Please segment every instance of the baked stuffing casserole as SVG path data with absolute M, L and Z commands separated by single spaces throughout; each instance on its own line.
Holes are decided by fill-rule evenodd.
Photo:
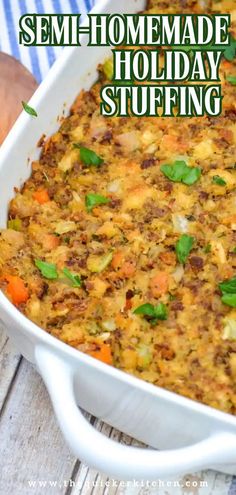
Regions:
M 59 130 L 48 139 L 42 138 L 38 144 L 42 149 L 40 159 L 32 163 L 32 174 L 10 203 L 7 229 L 0 230 L 0 284 L 5 294 L 28 318 L 59 339 L 81 351 L 149 382 L 230 413 L 236 412 L 236 227 L 236 66 L 235 62 L 236 8 L 234 1 L 216 1 L 206 7 L 193 0 L 181 0 L 169 3 L 151 0 L 148 7 L 150 13 L 191 13 L 214 12 L 232 13 L 231 45 L 221 62 L 221 77 L 224 97 L 222 115 L 218 117 L 184 118 L 143 118 L 101 117 L 99 108 L 101 87 L 113 77 L 110 59 L 99 67 L 100 78 L 90 91 L 82 91 L 72 106 L 70 115 L 63 120 Z

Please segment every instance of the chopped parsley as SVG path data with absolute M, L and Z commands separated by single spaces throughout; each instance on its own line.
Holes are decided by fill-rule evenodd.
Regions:
M 186 163 L 185 161 L 176 161 L 172 164 L 165 164 L 160 167 L 160 168 L 164 175 L 172 181 L 175 182 L 181 182 L 187 185 L 191 185 L 193 184 L 200 178 L 201 174 L 201 169 L 198 167 L 189 167 Z
M 220 186 L 225 186 L 227 184 L 225 180 L 221 177 L 217 175 L 215 177 L 214 175 L 212 181 L 216 184 Z
M 236 278 L 232 278 L 220 283 L 219 286 L 219 287 L 223 294 L 228 293 L 232 294 L 236 294 Z
M 210 253 L 211 251 L 211 244 L 209 243 L 205 246 L 204 251 L 206 253 Z
M 104 162 L 103 158 L 102 158 L 95 153 L 94 151 L 89 149 L 85 147 L 83 147 L 76 143 L 73 144 L 74 148 L 78 148 L 80 151 L 80 158 L 83 163 L 88 166 L 99 166 Z
M 234 76 L 230 75 L 226 77 L 226 80 L 231 84 L 236 86 L 236 76 Z
M 177 242 L 176 247 L 176 253 L 178 261 L 182 264 L 184 264 L 185 263 L 190 252 L 193 246 L 194 240 L 194 238 L 188 235 L 184 234 L 183 234 Z
M 35 262 L 36 267 L 38 268 L 43 276 L 48 279 L 56 279 L 58 278 L 58 274 L 56 265 L 55 264 L 42 261 L 43 260 L 36 259 Z
M 52 263 L 45 262 L 41 260 L 38 259 L 34 261 L 37 268 L 38 268 L 43 276 L 48 279 L 54 280 L 59 278 L 59 275 L 58 270 L 56 265 Z M 66 267 L 65 267 L 60 274 L 61 277 L 61 275 L 66 277 L 71 283 L 72 287 L 76 288 L 80 288 L 82 284 L 80 277 L 81 276 L 71 273 L 70 270 Z
M 223 294 L 222 298 L 221 296 L 221 301 L 225 304 L 231 307 L 236 307 L 236 293 L 234 294 Z
M 69 279 L 72 284 L 72 287 L 77 288 L 81 287 L 82 284 L 81 279 L 79 275 L 73 274 L 65 267 L 63 270 L 63 274 Z
M 88 212 L 91 212 L 94 207 L 104 204 L 107 204 L 110 200 L 110 199 L 102 195 L 97 194 L 93 193 L 90 193 L 85 196 L 85 201 L 86 207 Z
M 38 115 L 35 109 L 30 106 L 24 101 L 22 101 L 22 105 L 25 112 L 32 116 L 37 117 Z
M 157 324 L 155 323 L 159 320 L 166 320 L 168 315 L 168 313 L 166 305 L 162 303 L 160 303 L 154 306 L 154 305 L 150 303 L 146 303 L 142 305 L 141 305 L 134 310 L 133 313 L 137 315 L 142 315 L 150 320 L 152 324 Z
M 220 283 L 219 282 L 219 287 L 222 293 L 221 301 L 225 304 L 231 307 L 236 307 L 236 278 L 234 277 L 232 278 L 224 281 Z

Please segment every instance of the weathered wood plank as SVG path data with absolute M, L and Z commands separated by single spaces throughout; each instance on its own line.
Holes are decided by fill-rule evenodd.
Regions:
M 0 452 L 1 464 L 0 493 L 6 495 L 18 494 L 27 495 L 58 494 L 64 494 L 66 490 L 64 482 L 69 480 L 75 464 L 75 458 L 69 451 L 58 427 L 55 418 L 46 389 L 40 377 L 29 363 L 22 360 L 6 404 L 3 411 L 0 423 Z M 40 486 L 39 481 L 46 481 L 46 487 Z M 49 484 L 55 481 L 56 487 Z
M 4 329 L 0 326 L 0 413 L 7 395 L 13 379 L 17 370 L 21 358 L 20 355 L 15 348 L 11 340 L 7 336 Z

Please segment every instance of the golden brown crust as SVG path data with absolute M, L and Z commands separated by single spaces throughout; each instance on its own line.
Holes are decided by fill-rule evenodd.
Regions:
M 215 118 L 104 118 L 99 115 L 100 80 L 89 91 L 80 93 L 72 107 L 71 115 L 64 120 L 59 130 L 46 141 L 42 140 L 42 151 L 40 160 L 32 164 L 32 175 L 10 203 L 9 218 L 18 220 L 17 231 L 10 229 L 2 230 L 0 238 L 0 265 L 1 285 L 9 297 L 8 274 L 23 280 L 30 296 L 26 303 L 23 299 L 17 307 L 41 327 L 70 345 L 150 382 L 228 412 L 235 413 L 236 403 L 236 342 L 234 337 L 236 325 L 236 310 L 222 303 L 218 283 L 235 275 L 236 263 L 236 196 L 236 120 L 235 87 L 226 80 L 227 75 L 235 73 L 235 62 L 223 61 L 221 75 L 224 98 L 222 116 Z M 171 181 L 161 172 L 161 165 L 184 159 L 189 166 L 202 168 L 201 178 L 191 186 Z M 154 323 L 132 311 L 140 305 L 147 302 L 154 305 L 161 302 L 168 307 L 168 318 Z M 194 245 L 184 266 L 179 263 L 175 251 L 176 244 L 183 232 L 194 238 Z M 85 166 L 74 143 L 91 149 L 105 160 L 100 166 Z M 59 276 L 55 279 L 47 279 L 34 264 L 36 258 L 56 265 Z M 85 202 L 86 195 L 90 193 L 103 195 L 110 201 L 88 211 Z M 83 285 L 76 288 L 62 273 L 65 266 L 72 274 L 80 275 Z M 217 184 L 213 179 L 216 175 L 226 182 L 224 186 Z M 160 2 L 151 1 L 149 7 L 160 9 Z

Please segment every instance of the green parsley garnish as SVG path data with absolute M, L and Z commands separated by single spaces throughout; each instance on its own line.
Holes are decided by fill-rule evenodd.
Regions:
M 230 75 L 226 77 L 226 80 L 231 84 L 236 86 L 236 76 L 234 76 Z
M 206 253 L 210 253 L 211 251 L 211 244 L 209 243 L 205 246 L 204 251 Z
M 110 199 L 102 195 L 91 193 L 90 193 L 85 196 L 85 201 L 86 207 L 88 212 L 91 212 L 93 208 L 99 205 L 103 204 L 107 204 L 110 200 Z
M 146 304 L 141 305 L 134 310 L 133 313 L 138 315 L 142 315 L 147 318 L 151 320 L 151 323 L 155 324 L 158 320 L 166 320 L 168 315 L 168 313 L 166 305 L 162 303 L 160 303 L 155 306 L 154 305 L 149 303 L 144 303 Z
M 225 180 L 219 176 L 217 174 L 215 177 L 214 175 L 212 181 L 216 184 L 220 186 L 225 186 L 227 184 Z
M 234 58 L 236 54 L 236 39 L 233 38 L 231 34 L 230 36 L 230 42 L 229 46 L 226 47 L 224 51 L 224 55 L 225 59 L 229 61 L 233 61 Z M 222 47 L 221 48 L 222 50 Z
M 236 293 L 234 294 L 223 294 L 222 298 L 221 296 L 221 301 L 225 304 L 231 307 L 236 307 Z
M 25 112 L 32 116 L 37 117 L 38 115 L 35 109 L 30 106 L 24 101 L 22 101 L 22 105 L 24 110 L 25 110 Z
M 83 163 L 88 166 L 100 166 L 104 161 L 101 157 L 97 155 L 94 151 L 89 149 L 85 147 L 83 147 L 76 143 L 73 144 L 74 148 L 78 148 L 80 151 L 80 158 Z
M 77 288 L 81 287 L 82 283 L 79 275 L 72 274 L 68 269 L 68 268 L 65 267 L 63 270 L 63 274 L 72 282 L 72 287 Z
M 38 268 L 43 276 L 48 279 L 56 279 L 58 278 L 58 274 L 56 265 L 52 263 L 45 262 L 41 260 L 38 259 L 34 261 L 37 268 Z
M 191 185 L 193 184 L 200 178 L 201 174 L 201 169 L 198 167 L 189 167 L 186 163 L 185 161 L 175 161 L 172 165 L 170 164 L 165 164 L 160 167 L 160 168 L 164 175 L 170 179 L 172 181 L 177 182 L 181 182 L 187 185 Z
M 182 264 L 184 264 L 193 246 L 194 240 L 194 238 L 188 235 L 184 234 L 183 234 L 177 242 L 176 247 L 176 253 L 178 261 Z
M 236 307 L 236 278 L 233 277 L 233 278 L 226 280 L 223 282 L 219 283 L 219 287 L 222 293 L 221 301 L 225 304 L 231 307 Z
M 223 294 L 228 293 L 232 294 L 236 294 L 236 278 L 231 278 L 233 279 L 229 279 L 223 282 L 219 283 L 219 287 Z

